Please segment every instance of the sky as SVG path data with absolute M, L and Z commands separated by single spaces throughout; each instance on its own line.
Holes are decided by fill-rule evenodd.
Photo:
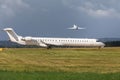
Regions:
M 25 36 L 33 36 L 38 37 L 36 36 L 47 37 L 64 37 L 69 38 L 67 37 L 78 38 L 120 38 L 120 0 L 0 0 L 0 40 L 7 40 L 8 38 L 7 34 L 3 31 L 1 30 L 8 27 L 9 27 L 13 28 L 16 32 L 18 35 Z M 75 24 L 78 25 L 80 27 L 87 28 L 83 30 L 68 30 L 67 28 L 71 27 Z

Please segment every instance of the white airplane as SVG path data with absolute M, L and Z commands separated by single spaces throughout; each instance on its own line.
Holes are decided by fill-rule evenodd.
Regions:
M 24 37 L 17 35 L 12 28 L 5 28 L 4 31 L 6 31 L 11 41 L 19 44 L 26 45 L 35 45 L 48 48 L 48 49 L 54 46 L 62 46 L 60 47 L 65 46 L 71 47 L 69 46 L 74 47 L 97 47 L 102 48 L 106 45 L 104 43 L 100 42 L 96 39 L 91 39 L 77 38 L 56 38 L 42 37 L 32 37 L 28 36 Z
M 86 29 L 84 28 L 78 27 L 78 26 L 74 24 L 73 27 L 67 29 L 77 30 L 82 29 Z

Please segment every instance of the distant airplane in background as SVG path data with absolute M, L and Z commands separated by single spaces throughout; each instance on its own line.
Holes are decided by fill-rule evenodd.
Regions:
M 78 26 L 74 24 L 73 27 L 67 29 L 75 30 L 84 29 L 86 28 L 84 28 L 78 27 Z
M 48 48 L 48 49 L 54 46 L 67 47 L 65 46 L 70 47 L 97 47 L 101 48 L 105 46 L 105 44 L 101 42 L 100 43 L 97 39 L 93 39 L 81 38 L 57 38 L 43 37 L 32 37 L 28 36 L 24 37 L 17 35 L 12 28 L 5 28 L 4 31 L 6 31 L 11 41 L 19 44 L 26 45 L 35 45 Z

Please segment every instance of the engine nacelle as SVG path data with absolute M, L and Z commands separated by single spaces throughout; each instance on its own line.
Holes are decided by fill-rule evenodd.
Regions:
M 26 37 L 25 37 L 20 40 L 27 41 L 31 41 L 32 39 L 32 37 L 28 37 L 30 36 Z

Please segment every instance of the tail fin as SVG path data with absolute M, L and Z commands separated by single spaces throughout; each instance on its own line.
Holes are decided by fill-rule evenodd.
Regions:
M 12 42 L 16 42 L 19 41 L 18 35 L 16 34 L 12 28 L 5 28 L 4 31 L 6 31 L 9 37 Z

